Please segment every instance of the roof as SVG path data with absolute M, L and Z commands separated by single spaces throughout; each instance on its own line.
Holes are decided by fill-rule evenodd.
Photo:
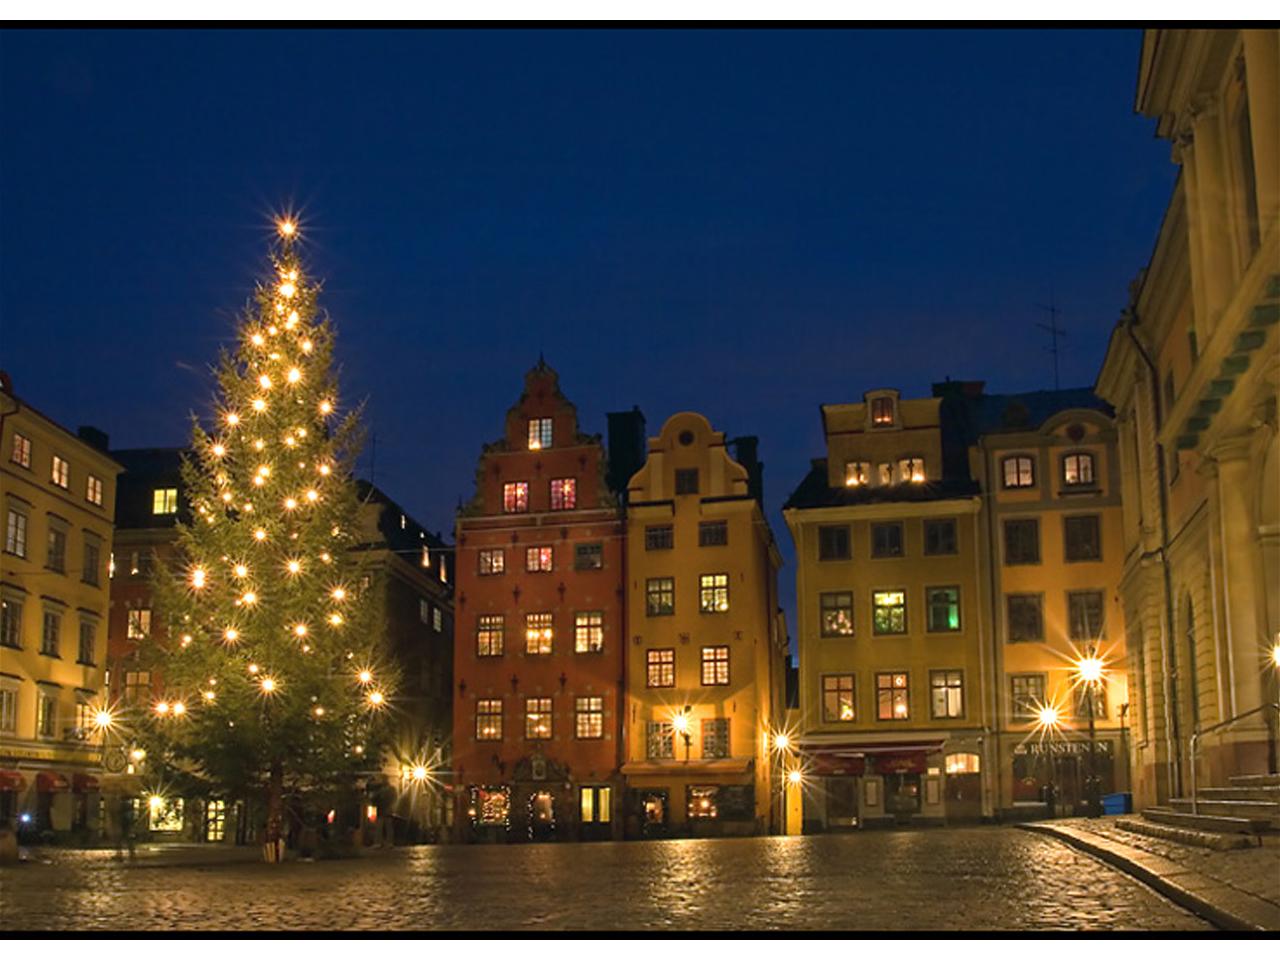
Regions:
M 1078 409 L 1093 410 L 1109 417 L 1113 415 L 1113 408 L 1096 394 L 1091 386 L 1050 391 L 1039 391 L 1019 394 L 983 395 L 965 398 L 969 434 L 972 440 L 984 434 L 1031 431 L 1038 429 L 1052 417 L 1067 410 Z
M 827 458 L 812 460 L 811 469 L 784 504 L 783 510 L 862 505 L 893 502 L 923 502 L 971 497 L 980 493 L 978 483 L 968 479 L 954 479 L 925 483 L 895 484 L 887 486 L 869 485 L 854 487 L 833 487 L 828 484 Z

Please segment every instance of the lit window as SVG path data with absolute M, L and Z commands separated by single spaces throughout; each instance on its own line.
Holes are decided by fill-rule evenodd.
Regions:
M 852 636 L 854 632 L 853 618 L 853 597 L 851 592 L 831 592 L 820 594 L 821 635 L 825 637 Z
M 645 550 L 653 550 L 672 549 L 674 542 L 674 533 L 672 525 L 663 525 L 659 526 L 648 526 L 645 530 Z
M 222 842 L 225 838 L 226 816 L 226 802 L 222 800 L 209 800 L 205 807 L 205 842 Z
M 604 629 L 603 622 L 603 614 L 600 610 L 575 613 L 574 637 L 576 653 L 597 653 L 603 650 Z
M 47 738 L 55 736 L 57 724 L 57 702 L 56 695 L 48 692 L 43 688 L 37 688 L 37 714 L 36 731 L 38 736 Z
M 153 515 L 168 515 L 177 513 L 177 488 L 158 488 L 153 491 Z
M 1079 684 L 1073 688 L 1072 693 L 1074 717 L 1078 719 L 1087 719 L 1089 715 L 1089 707 L 1091 703 L 1095 719 L 1105 719 L 1107 715 L 1107 701 L 1105 684 Z
M 611 788 L 607 786 L 585 786 L 580 788 L 580 822 L 585 823 L 595 823 L 606 824 L 611 822 Z
M 602 739 L 604 732 L 604 719 L 603 696 L 580 696 L 575 698 L 575 738 L 580 739 Z
M 905 591 L 874 591 L 873 596 L 873 632 L 878 635 L 903 634 L 907 633 Z
M 19 557 L 27 557 L 27 532 L 28 518 L 26 514 L 10 507 L 7 515 L 5 551 Z
M 851 487 L 866 485 L 869 481 L 870 469 L 870 463 L 866 461 L 851 461 L 846 463 L 845 474 L 845 485 Z
M 443 617 L 441 607 L 434 607 L 432 613 L 432 627 L 434 632 L 441 632 L 443 628 Z
M 727 645 L 703 647 L 701 653 L 701 685 L 706 686 L 728 685 L 730 681 L 730 650 Z
M 553 635 L 553 615 L 549 612 L 526 613 L 526 653 L 533 655 L 548 655 L 552 653 Z
M 531 740 L 549 740 L 552 736 L 552 700 L 548 697 L 526 697 L 525 722 L 525 738 Z
M 572 478 L 553 479 L 550 484 L 550 507 L 552 511 L 565 510 L 573 510 L 576 506 L 576 479 Z
M 728 544 L 728 532 L 727 521 L 719 521 L 699 522 L 699 546 L 719 546 Z
M 871 400 L 871 422 L 873 427 L 880 427 L 891 426 L 895 423 L 894 408 L 894 402 L 892 397 L 878 397 Z
M 893 484 L 894 480 L 893 464 L 888 462 L 883 462 L 878 464 L 877 470 L 878 478 L 878 484 L 882 486 L 887 486 Z
M 478 699 L 476 707 L 476 739 L 486 741 L 501 741 L 503 733 L 503 708 L 501 699 Z
M 901 458 L 898 463 L 900 481 L 904 483 L 923 483 L 926 479 L 925 463 L 922 458 L 915 457 Z
M 1044 674 L 1016 674 L 1010 676 L 1010 688 L 1012 713 L 1015 718 L 1032 719 L 1037 717 L 1040 709 L 1046 705 L 1046 678 Z
M 101 506 L 103 502 L 103 485 L 101 479 L 92 475 L 88 475 L 86 481 L 86 497 L 87 501 L 95 505 Z
M 717 802 L 719 786 L 688 786 L 688 818 L 693 819 L 714 818 L 718 817 L 718 806 Z
M 729 587 L 727 574 L 719 573 L 717 574 L 705 574 L 700 576 L 699 591 L 699 605 L 701 613 L 723 613 L 729 610 Z
M 431 606 L 430 602 L 424 598 L 419 598 L 419 609 L 420 619 L 422 623 L 427 624 L 430 622 Z
M 503 506 L 504 512 L 509 513 L 527 512 L 529 508 L 528 493 L 528 482 L 511 482 L 503 484 Z
M 933 632 L 951 632 L 960 630 L 960 604 L 958 587 L 931 587 L 926 589 L 926 600 L 928 615 L 928 631 Z
M 647 724 L 647 759 L 674 759 L 674 724 L 669 721 L 652 721 Z
M 1095 480 L 1094 461 L 1093 455 L 1088 453 L 1077 453 L 1066 455 L 1063 459 L 1063 483 L 1068 486 L 1085 486 L 1094 484 Z
M 504 616 L 500 614 L 483 614 L 478 616 L 476 637 L 477 643 L 477 656 L 484 657 L 501 656 L 503 652 L 504 640 Z
M 1030 456 L 1007 456 L 1002 462 L 1002 477 L 1004 489 L 1034 487 L 1034 461 Z
M 980 773 L 981 765 L 979 755 L 974 753 L 963 753 L 961 754 L 953 754 L 947 757 L 945 763 L 945 774 L 950 775 L 975 774 Z
M 504 573 L 505 567 L 505 551 L 499 547 L 494 549 L 480 549 L 479 554 L 479 574 L 483 576 L 490 575 L 498 575 Z
M 30 468 L 31 456 L 31 440 L 22 434 L 15 433 L 13 436 L 13 441 L 11 453 L 11 461 L 25 468 Z
M 124 699 L 127 703 L 133 703 L 144 702 L 150 698 L 151 688 L 151 680 L 149 671 L 126 671 L 125 676 Z
M 149 636 L 151 627 L 151 610 L 147 608 L 132 608 L 127 611 L 127 639 L 145 639 Z
M 930 672 L 931 700 L 931 714 L 933 719 L 951 719 L 963 717 L 963 681 L 962 672 L 957 670 L 944 670 Z
M 18 691 L 15 686 L 10 685 L 16 681 L 0 680 L 0 732 L 12 734 L 16 732 L 18 705 Z
M 510 787 L 491 788 L 475 787 L 471 789 L 471 815 L 475 824 L 483 826 L 508 826 L 510 813 Z M 488 739 L 502 739 L 498 737 Z
M 909 698 L 908 677 L 907 673 L 878 673 L 876 677 L 877 697 L 877 716 L 879 720 L 909 720 Z
M 545 449 L 552 446 L 553 434 L 553 423 L 552 418 L 536 418 L 528 420 L 528 449 L 533 450 Z
M 662 578 L 651 578 L 646 581 L 646 615 L 655 616 L 670 615 L 674 613 L 674 578 L 666 577 Z
M 725 759 L 731 756 L 728 718 L 710 718 L 701 720 L 701 755 L 703 759 Z
M 551 572 L 553 568 L 553 547 L 548 545 L 530 547 L 526 548 L 526 571 L 531 572 Z
M 646 685 L 651 688 L 675 687 L 675 649 L 653 649 L 646 652 Z
M 51 479 L 54 484 L 64 489 L 69 488 L 69 465 L 68 461 L 57 455 L 53 455 L 52 462 Z
M 854 692 L 854 675 L 831 675 L 822 677 L 823 722 L 853 722 L 856 718 Z

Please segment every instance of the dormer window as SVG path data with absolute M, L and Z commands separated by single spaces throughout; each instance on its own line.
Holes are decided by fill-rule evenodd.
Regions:
M 850 487 L 856 487 L 866 485 L 870 478 L 870 463 L 866 461 L 850 461 L 846 463 L 845 476 L 845 486 Z
M 1035 482 L 1034 460 L 1029 456 L 1020 455 L 1006 457 L 1002 462 L 1003 486 L 1007 489 L 1033 487 Z
M 926 478 L 925 464 L 923 458 L 915 457 L 908 457 L 899 460 L 899 472 L 900 482 L 907 483 L 924 483 Z
M 535 418 L 528 421 L 528 450 L 535 450 L 545 449 L 552 446 L 553 431 L 552 418 Z
M 876 427 L 889 427 L 894 425 L 896 420 L 894 398 L 890 396 L 872 398 L 871 403 L 871 426 Z
M 878 484 L 882 486 L 892 485 L 893 481 L 893 465 L 887 462 L 878 464 Z
M 1095 483 L 1094 458 L 1091 453 L 1075 453 L 1066 455 L 1063 459 L 1063 483 L 1067 486 L 1089 486 Z

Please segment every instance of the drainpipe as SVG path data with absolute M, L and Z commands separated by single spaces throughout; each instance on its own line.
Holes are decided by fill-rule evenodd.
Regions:
M 1162 650 L 1167 667 L 1163 672 L 1167 749 L 1169 753 L 1168 783 L 1169 797 L 1177 796 L 1180 791 L 1182 776 L 1182 761 L 1179 747 L 1181 738 L 1178 711 L 1175 706 L 1177 693 L 1174 679 L 1177 669 L 1173 590 L 1167 551 L 1169 540 L 1168 502 L 1165 460 L 1163 446 L 1156 440 L 1156 463 L 1159 487 L 1160 545 L 1156 552 L 1159 556 L 1163 578 L 1165 615 L 1166 621 L 1165 640 Z M 1132 305 L 1124 312 L 1125 330 L 1150 374 L 1150 389 L 1155 422 L 1154 426 L 1157 437 L 1162 427 L 1163 421 L 1158 370 L 1134 329 L 1138 322 L 1136 306 Z
M 994 456 L 987 446 L 987 435 L 981 435 L 978 441 L 982 456 L 984 474 L 981 493 L 987 528 L 988 586 L 992 653 L 993 693 L 990 716 L 994 742 L 996 791 L 993 803 L 993 817 L 997 822 L 1001 822 L 1001 806 L 1003 799 L 1003 719 L 999 711 L 1000 693 L 1004 680 L 1000 625 L 1001 613 L 997 583 L 998 566 L 996 559 L 999 549 L 996 532 L 995 499 L 992 490 L 995 474 L 993 468 Z M 975 533 L 981 528 L 975 516 Z

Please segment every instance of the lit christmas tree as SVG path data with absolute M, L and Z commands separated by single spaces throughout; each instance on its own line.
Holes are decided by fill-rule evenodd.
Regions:
M 224 796 L 266 796 L 266 860 L 283 859 L 284 798 L 296 792 L 325 794 L 376 765 L 395 677 L 383 654 L 382 614 L 358 550 L 358 495 L 350 472 L 358 444 L 358 414 L 340 415 L 331 323 L 317 311 L 317 286 L 307 281 L 300 263 L 295 222 L 281 221 L 270 282 L 262 283 L 238 327 L 238 346 L 220 357 L 216 420 L 206 426 L 197 421 L 182 477 L 192 511 L 191 523 L 178 526 L 178 559 L 156 576 L 156 616 L 164 631 L 150 650 L 163 692 L 150 709 L 143 730 L 150 758 L 160 761 L 162 774 Z

